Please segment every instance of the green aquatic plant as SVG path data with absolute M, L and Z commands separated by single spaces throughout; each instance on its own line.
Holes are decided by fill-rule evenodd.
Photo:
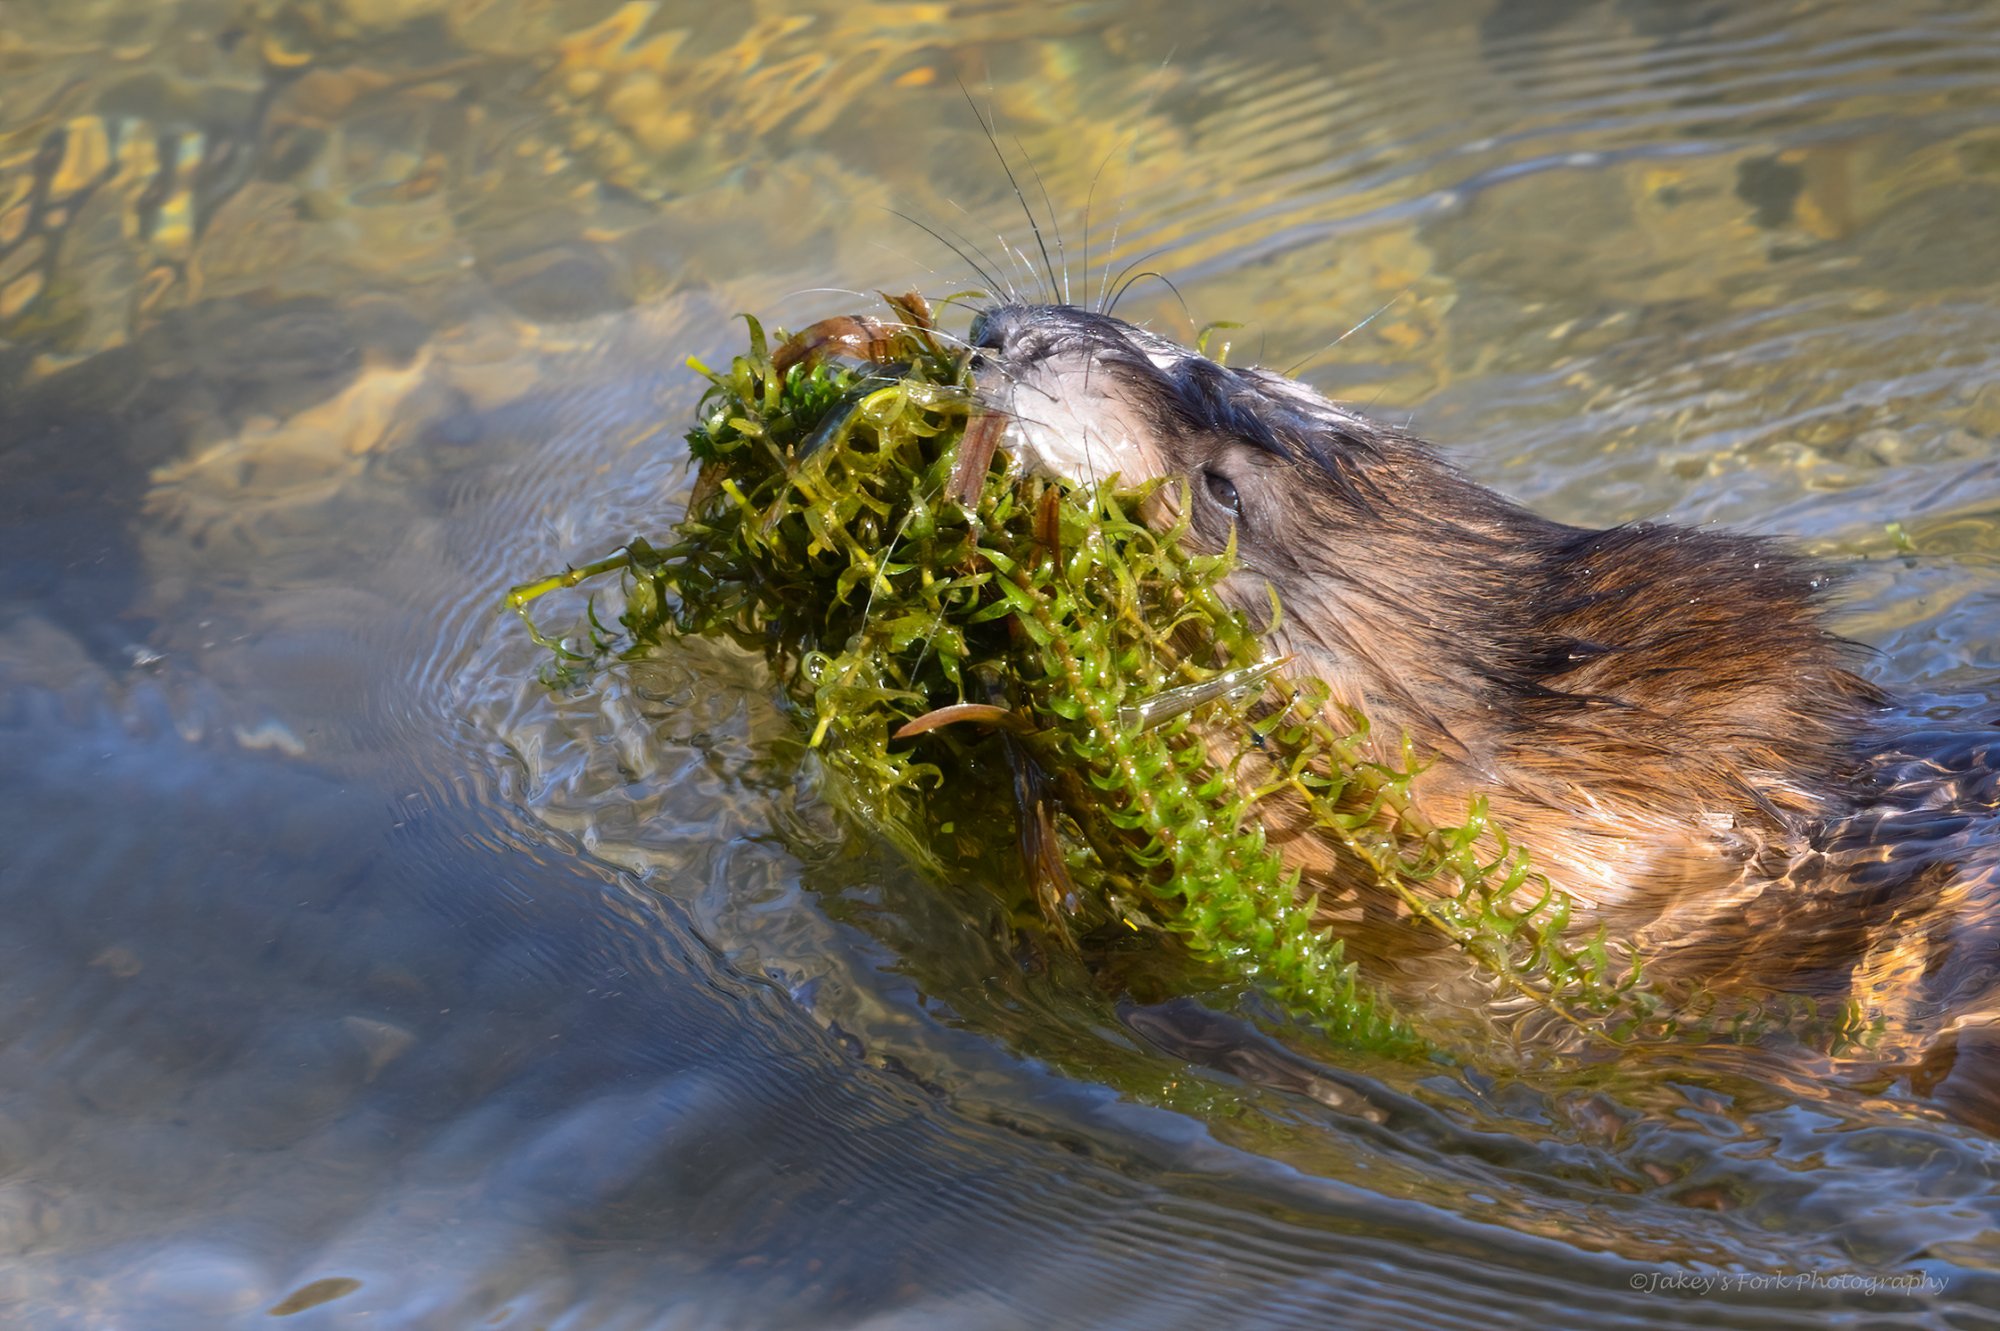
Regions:
M 1354 1046 L 1406 1052 L 1426 1043 L 1363 977 L 1266 837 L 1266 806 L 1285 806 L 1338 844 L 1424 929 L 1472 955 L 1502 986 L 1614 1035 L 1659 1017 L 1633 966 L 1619 968 L 1603 936 L 1573 940 L 1567 903 L 1475 805 L 1456 827 L 1426 823 L 1409 798 L 1418 762 L 1406 744 L 1399 763 L 1371 760 L 1365 719 L 1329 709 L 1324 685 L 1284 674 L 1257 632 L 1218 593 L 1235 557 L 1191 551 L 1184 524 L 1157 530 L 1145 520 L 1154 487 L 1072 486 L 1013 472 L 995 447 L 999 421 L 979 415 L 965 360 L 937 334 L 921 299 L 893 299 L 897 323 L 834 319 L 774 346 L 752 318 L 749 350 L 711 380 L 688 440 L 700 474 L 670 543 L 633 542 L 608 558 L 515 588 L 508 603 L 523 615 L 543 594 L 618 571 L 624 607 L 608 625 L 592 599 L 582 632 L 559 641 L 528 627 L 571 675 L 682 634 L 723 634 L 763 652 L 845 806 L 926 868 L 972 862 L 1020 865 L 1052 945 L 1073 948 L 1095 931 L 1139 930 L 1177 938 L 1189 959 Z

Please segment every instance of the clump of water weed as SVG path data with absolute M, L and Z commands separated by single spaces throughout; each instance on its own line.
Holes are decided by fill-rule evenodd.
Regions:
M 896 322 L 837 318 L 774 345 L 751 318 L 749 350 L 711 380 L 688 440 L 700 473 L 686 513 L 664 544 L 636 540 L 606 559 L 516 588 L 508 603 L 521 613 L 546 592 L 618 572 L 624 606 L 611 625 L 593 607 L 579 636 L 558 642 L 529 627 L 568 673 L 648 651 L 669 636 L 720 633 L 762 651 L 848 811 L 933 871 L 943 856 L 1019 866 L 1052 946 L 1072 948 L 1095 930 L 1133 930 L 1171 937 L 1193 961 L 1351 1045 L 1394 1053 L 1426 1042 L 1361 976 L 1267 840 L 1260 805 L 1284 799 L 1404 903 L 1411 921 L 1474 956 L 1503 986 L 1613 1035 L 1660 1019 L 1633 966 L 1616 966 L 1603 938 L 1570 939 L 1568 905 L 1474 806 L 1458 827 L 1427 824 L 1408 799 L 1414 764 L 1368 761 L 1364 718 L 1332 712 L 1319 682 L 1284 675 L 1257 633 L 1217 593 L 1234 555 L 1190 552 L 1184 526 L 1156 532 L 1141 519 L 1151 488 L 1070 485 L 1014 472 L 996 445 L 1000 421 L 979 415 L 965 356 L 946 344 L 921 297 L 892 298 Z

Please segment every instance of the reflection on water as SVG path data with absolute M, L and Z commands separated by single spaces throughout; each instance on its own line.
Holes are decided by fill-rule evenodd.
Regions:
M 1601 1321 L 1820 1326 L 1835 1309 L 1973 1326 L 2000 1300 L 2000 1150 L 1894 1085 L 1836 1091 L 1711 1049 L 1584 1073 L 1324 1065 L 1196 1007 L 1141 1008 L 1023 953 L 997 904 L 914 876 L 831 822 L 753 660 L 701 643 L 566 694 L 535 683 L 536 651 L 491 610 L 507 583 L 670 521 L 685 471 L 677 430 L 696 394 L 685 358 L 727 356 L 739 309 L 801 325 L 886 287 L 1035 286 L 1041 257 L 958 83 L 1002 126 L 1079 297 L 1132 281 L 1120 309 L 1175 333 L 1230 318 L 1239 355 L 1285 366 L 1452 445 L 1469 469 L 1558 517 L 1601 524 L 1660 514 L 1790 533 L 1855 568 L 1840 626 L 1879 649 L 1871 671 L 1939 719 L 1992 702 L 2000 659 L 2000 281 L 1989 239 L 2000 196 L 2000 19 L 1989 6 L 1798 7 L 1601 0 L 1443 0 L 1417 5 L 700 6 L 585 0 L 47 0 L 8 6 L 0 23 L 0 847 L 0 1228 L 10 1325 L 534 1325 L 1095 1325 L 1556 1324 L 1585 1306 Z

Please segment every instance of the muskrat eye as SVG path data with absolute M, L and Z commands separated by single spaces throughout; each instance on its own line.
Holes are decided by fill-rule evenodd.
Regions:
M 1210 498 L 1240 521 L 1242 514 L 1240 498 L 1236 488 L 1232 482 L 1214 470 L 1204 470 L 1203 479 Z

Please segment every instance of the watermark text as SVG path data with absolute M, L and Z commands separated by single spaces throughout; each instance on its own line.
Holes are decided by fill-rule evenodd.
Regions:
M 1667 1269 L 1636 1272 L 1629 1279 L 1630 1287 L 1638 1292 L 1701 1297 L 1713 1294 L 1803 1292 L 1924 1297 L 1943 1293 L 1946 1282 L 1926 1272 L 1878 1274 L 1811 1272 L 1697 1272 Z

